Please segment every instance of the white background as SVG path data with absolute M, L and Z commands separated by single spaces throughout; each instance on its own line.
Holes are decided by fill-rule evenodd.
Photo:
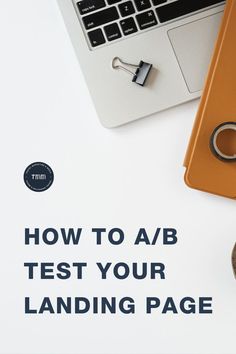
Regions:
M 231 267 L 231 252 L 236 239 L 235 215 L 236 205 L 234 201 L 191 190 L 185 186 L 183 179 L 184 169 L 182 165 L 197 107 L 198 101 L 193 102 L 114 130 L 106 130 L 99 123 L 56 2 L 51 0 L 34 0 L 8 1 L 0 0 L 0 92 L 1 102 L 0 109 L 1 123 L 0 138 L 1 160 L 1 220 L 0 275 L 1 279 L 0 302 L 0 354 L 231 354 L 235 353 L 235 281 Z M 24 316 L 23 301 L 25 296 L 30 296 L 36 304 L 44 296 L 118 296 L 133 296 L 137 304 L 136 315 L 64 315 Z M 167 277 L 166 281 L 134 280 L 117 281 L 111 277 L 105 282 L 100 280 L 94 265 L 95 261 L 164 262 L 167 268 Z M 158 310 L 150 316 L 144 314 L 144 296 L 156 296 L 164 299 L 171 295 L 177 300 L 185 296 L 213 296 L 213 315 L 162 315 Z M 87 261 L 90 265 L 87 276 L 83 282 L 73 279 L 66 281 L 28 281 L 23 265 L 24 261 Z M 46 227 L 83 227 L 85 231 L 83 241 L 79 247 L 64 247 L 60 244 L 53 247 L 28 247 L 24 245 L 24 227 L 38 227 L 42 230 Z M 44 161 L 54 169 L 55 181 L 51 189 L 43 193 L 35 193 L 26 188 L 22 178 L 25 168 L 34 161 Z M 146 227 L 150 233 L 154 233 L 156 227 L 174 227 L 178 229 L 179 243 L 173 247 L 163 247 L 160 242 L 154 247 L 134 247 L 132 243 L 139 227 Z M 126 234 L 126 243 L 118 248 L 105 243 L 97 248 L 89 231 L 93 227 L 122 227 Z

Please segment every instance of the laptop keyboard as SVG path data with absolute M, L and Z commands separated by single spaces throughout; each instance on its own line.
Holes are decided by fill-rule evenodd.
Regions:
M 189 15 L 195 12 L 224 2 L 221 0 L 138 0 L 87 0 L 78 1 L 74 0 L 76 10 L 79 16 L 92 48 L 98 47 L 117 40 L 123 37 L 126 38 L 131 35 L 152 28 L 165 24 L 166 22 L 175 20 L 183 16 Z

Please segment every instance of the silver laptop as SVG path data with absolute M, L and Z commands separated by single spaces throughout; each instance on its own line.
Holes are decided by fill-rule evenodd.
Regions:
M 222 17 L 225 1 L 214 0 L 69 0 L 57 0 L 61 10 L 81 66 L 97 112 L 101 122 L 106 127 L 115 127 L 196 98 L 200 96 Z

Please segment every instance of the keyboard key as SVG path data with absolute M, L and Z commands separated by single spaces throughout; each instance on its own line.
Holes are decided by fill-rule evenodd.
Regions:
M 152 0 L 154 6 L 160 5 L 164 3 L 167 3 L 167 0 Z
M 119 17 L 118 11 L 117 11 L 116 7 L 111 7 L 106 9 L 87 16 L 83 17 L 83 21 L 86 29 L 88 30 L 98 26 L 100 26 L 109 22 L 117 20 Z
M 77 4 L 78 8 L 81 15 L 94 11 L 106 6 L 105 1 L 103 0 L 85 0 L 77 2 Z
M 128 16 L 133 14 L 134 12 L 135 14 L 135 10 L 132 2 L 130 1 L 126 1 L 128 2 L 125 2 L 119 5 L 119 9 L 122 17 Z
M 105 39 L 101 29 L 98 29 L 88 32 L 88 36 L 90 40 L 91 45 L 93 46 L 91 47 L 95 47 L 105 43 Z
M 141 30 L 154 26 L 158 23 L 157 22 L 154 12 L 151 10 L 148 11 L 143 13 L 142 13 L 136 16 L 137 21 Z
M 104 30 L 106 34 L 108 41 L 112 41 L 117 39 L 121 37 L 121 33 L 119 27 L 117 23 L 113 23 L 113 24 L 108 25 L 104 27 Z
M 134 0 L 138 11 L 146 10 L 147 9 L 151 7 L 151 5 L 150 0 Z
M 177 1 L 172 3 L 168 3 L 167 5 L 159 7 L 156 10 L 158 16 L 161 23 L 180 17 L 191 13 L 205 8 L 212 5 L 218 4 L 219 3 L 223 1 L 221 0 L 197 0 L 199 1 L 193 0 L 179 0 Z
M 125 19 L 120 22 L 121 27 L 124 34 L 126 36 L 133 33 L 137 32 L 137 27 L 133 18 L 131 17 L 126 19 Z
M 108 4 L 111 5 L 121 1 L 122 0 L 107 0 Z

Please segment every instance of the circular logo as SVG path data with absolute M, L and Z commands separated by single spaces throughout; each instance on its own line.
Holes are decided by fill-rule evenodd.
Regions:
M 50 166 L 42 162 L 36 162 L 34 163 L 33 163 L 27 167 L 24 173 L 24 181 L 27 187 L 31 190 L 37 192 L 41 192 L 45 191 L 50 188 L 54 180 L 54 174 Z

